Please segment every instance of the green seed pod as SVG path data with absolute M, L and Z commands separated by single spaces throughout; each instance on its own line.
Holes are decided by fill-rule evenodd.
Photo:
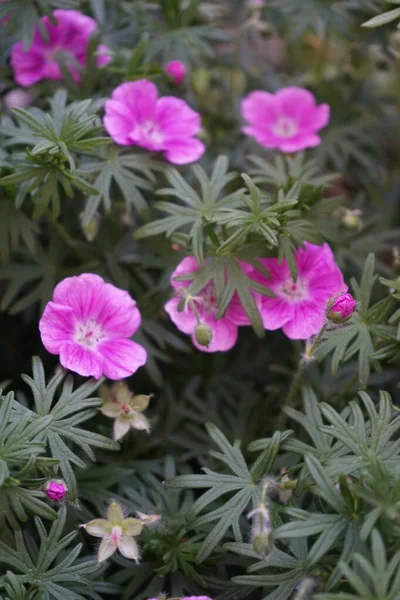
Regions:
M 201 323 L 196 326 L 195 331 L 195 336 L 196 340 L 200 345 L 208 347 L 212 339 L 212 332 L 209 326 L 203 323 Z

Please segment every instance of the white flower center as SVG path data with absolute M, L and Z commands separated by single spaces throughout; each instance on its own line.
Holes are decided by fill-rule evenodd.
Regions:
M 279 296 L 283 297 L 292 302 L 299 302 L 307 298 L 308 298 L 308 287 L 306 282 L 298 278 L 296 282 L 290 277 L 282 283 L 276 291 Z
M 136 124 L 131 133 L 132 138 L 142 143 L 145 142 L 150 143 L 156 145 L 162 143 L 164 138 L 162 131 L 159 125 L 151 120 L 147 120 L 140 124 Z
M 297 133 L 298 129 L 298 124 L 297 120 L 289 117 L 279 117 L 273 127 L 273 131 L 278 137 L 288 138 L 293 137 Z
M 202 291 L 198 299 L 203 309 L 208 312 L 215 314 L 218 310 L 218 306 L 215 288 L 213 284 L 208 284 Z
M 111 533 L 109 535 L 109 541 L 112 545 L 117 546 L 121 538 L 123 531 L 122 533 L 122 528 L 119 526 L 113 526 Z
M 105 337 L 103 330 L 103 326 L 94 319 L 88 319 L 86 322 L 78 324 L 76 329 L 75 338 L 76 342 L 88 348 L 94 349 L 100 341 L 104 339 Z

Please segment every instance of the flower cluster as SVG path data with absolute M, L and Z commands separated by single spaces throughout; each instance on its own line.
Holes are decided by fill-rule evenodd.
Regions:
M 308 339 L 320 331 L 326 317 L 325 313 L 328 301 L 334 296 L 348 291 L 342 274 L 335 261 L 332 251 L 328 245 L 318 246 L 305 241 L 304 248 L 299 248 L 295 255 L 298 274 L 296 281 L 292 278 L 288 264 L 284 259 L 281 263 L 277 258 L 258 259 L 271 275 L 267 277 L 248 265 L 241 265 L 248 276 L 255 279 L 274 292 L 273 298 L 254 293 L 254 297 L 262 317 L 265 330 L 275 330 L 281 328 L 290 339 Z M 230 350 L 236 343 L 239 325 L 249 325 L 249 320 L 237 295 L 234 296 L 224 316 L 217 319 L 218 304 L 214 286 L 209 284 L 195 297 L 188 296 L 187 288 L 192 281 L 176 282 L 176 277 L 197 271 L 200 267 L 194 257 L 187 257 L 180 263 L 171 276 L 171 285 L 176 289 L 176 295 L 165 304 L 165 309 L 172 320 L 181 331 L 192 336 L 193 343 L 198 349 L 209 352 Z M 200 344 L 195 332 L 200 324 L 205 324 L 211 331 L 211 340 L 207 346 Z M 342 303 L 347 299 L 343 296 Z

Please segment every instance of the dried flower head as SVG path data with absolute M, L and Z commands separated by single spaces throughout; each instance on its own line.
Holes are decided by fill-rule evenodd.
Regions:
M 102 539 L 98 551 L 98 563 L 102 562 L 114 554 L 117 549 L 124 556 L 137 562 L 139 558 L 139 548 L 133 537 L 140 535 L 143 529 L 143 524 L 139 519 L 131 518 L 125 518 L 121 507 L 117 502 L 112 502 L 109 507 L 107 513 L 107 519 L 95 519 L 81 526 L 91 535 Z
M 148 420 L 142 413 L 148 406 L 151 396 L 141 395 L 136 396 L 132 393 L 124 382 L 120 381 L 109 388 L 105 385 L 101 386 L 101 394 L 106 401 L 99 410 L 106 416 L 115 419 L 114 424 L 114 436 L 115 440 L 119 440 L 131 429 L 150 431 L 150 425 Z

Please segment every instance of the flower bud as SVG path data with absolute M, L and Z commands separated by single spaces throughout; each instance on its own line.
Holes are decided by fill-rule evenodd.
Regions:
M 50 500 L 57 502 L 61 501 L 64 497 L 68 490 L 67 486 L 63 480 L 51 480 L 46 483 L 45 489 L 47 496 Z
M 177 86 L 181 84 L 184 80 L 186 75 L 186 66 L 182 61 L 174 60 L 167 63 L 165 67 L 165 72 L 172 78 L 174 82 Z
M 24 90 L 17 88 L 15 88 L 6 93 L 3 98 L 3 105 L 5 109 L 16 108 L 20 108 L 24 109 L 31 105 L 33 99 L 32 94 Z
M 272 551 L 273 545 L 270 536 L 267 532 L 261 531 L 252 537 L 252 545 L 253 549 L 260 557 L 265 558 Z
M 332 322 L 336 324 L 341 324 L 349 320 L 356 309 L 357 304 L 353 297 L 350 293 L 342 293 L 329 301 L 327 306 L 326 313 L 326 317 Z
M 204 346 L 208 347 L 212 339 L 212 333 L 211 328 L 207 325 L 203 323 L 199 323 L 196 327 L 195 330 L 195 338 L 198 344 Z

